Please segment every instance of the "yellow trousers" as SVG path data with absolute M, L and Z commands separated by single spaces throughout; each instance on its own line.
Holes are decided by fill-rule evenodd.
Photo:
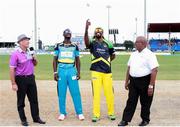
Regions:
M 112 73 L 107 73 L 109 74 L 93 71 L 91 71 L 92 80 L 93 96 L 93 115 L 97 117 L 100 117 L 100 103 L 101 89 L 103 85 L 104 91 L 104 95 L 105 93 L 106 100 L 108 111 L 108 115 L 114 115 L 114 96 L 112 82 Z

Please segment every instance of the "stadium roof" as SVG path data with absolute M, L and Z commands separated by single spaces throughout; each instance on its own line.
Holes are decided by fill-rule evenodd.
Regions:
M 180 23 L 149 23 L 148 26 L 148 32 L 180 32 Z

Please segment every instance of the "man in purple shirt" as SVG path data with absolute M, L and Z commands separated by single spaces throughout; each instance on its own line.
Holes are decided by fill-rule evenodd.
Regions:
M 37 90 L 34 73 L 34 66 L 38 65 L 37 64 L 37 60 L 33 54 L 28 50 L 30 38 L 23 34 L 19 36 L 18 37 L 18 38 L 19 48 L 11 54 L 10 61 L 10 77 L 12 85 L 12 90 L 16 91 L 17 93 L 17 107 L 20 119 L 21 119 L 21 124 L 24 126 L 28 126 L 28 123 L 25 114 L 24 110 L 25 104 L 25 96 L 27 95 L 29 102 L 30 102 L 31 114 L 34 122 L 41 124 L 45 124 L 45 122 L 40 119 L 39 114 L 38 99 L 37 94 Z

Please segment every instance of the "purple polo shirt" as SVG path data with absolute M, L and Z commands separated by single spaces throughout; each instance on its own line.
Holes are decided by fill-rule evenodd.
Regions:
M 9 65 L 10 63 L 10 68 L 15 68 L 15 73 L 16 77 L 18 75 L 30 75 L 34 73 L 34 66 L 32 61 L 32 57 L 28 50 L 26 52 L 24 51 L 20 48 L 19 48 L 11 54 L 10 60 Z

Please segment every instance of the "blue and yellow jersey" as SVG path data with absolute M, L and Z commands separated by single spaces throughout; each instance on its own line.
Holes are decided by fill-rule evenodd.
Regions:
M 67 45 L 62 42 L 63 43 L 58 43 L 55 47 L 54 52 L 54 56 L 57 56 L 58 58 L 58 67 L 65 68 L 75 67 L 74 66 L 75 62 L 75 58 L 79 56 L 79 50 L 77 45 L 72 43 Z
M 90 70 L 100 72 L 107 73 L 111 73 L 111 64 L 110 57 L 115 51 L 113 47 L 113 44 L 109 41 L 105 39 L 104 38 L 103 42 L 98 42 L 97 40 L 93 39 L 94 40 L 90 40 L 90 44 L 89 48 L 92 56 L 91 61 L 92 59 L 91 63 L 92 61 L 91 65 Z

